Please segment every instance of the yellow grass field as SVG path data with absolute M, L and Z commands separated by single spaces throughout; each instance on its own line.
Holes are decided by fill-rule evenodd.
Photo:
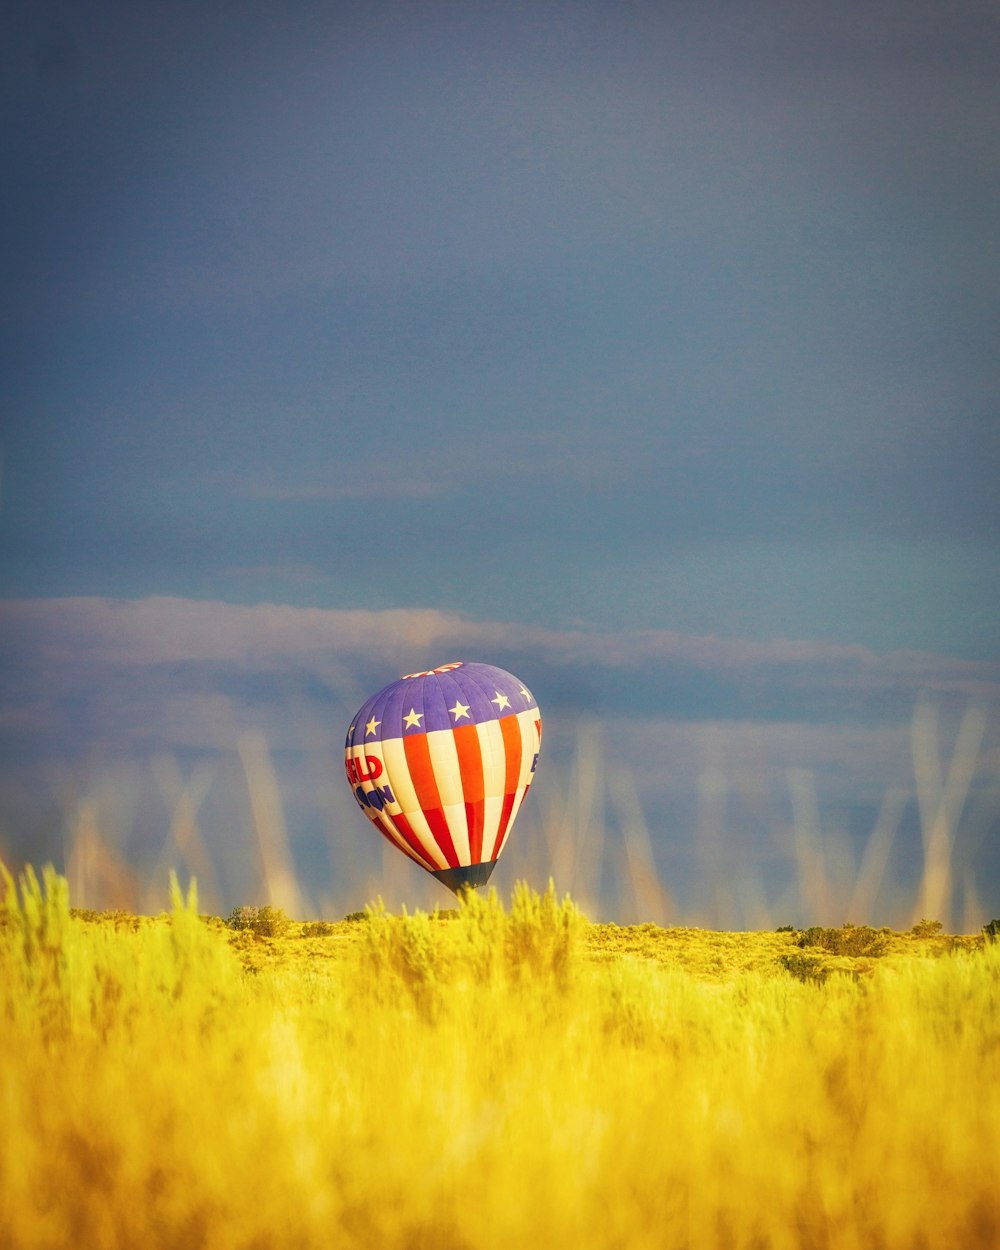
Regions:
M 995 1250 L 1000 1244 L 1000 943 L 944 936 L 929 925 L 913 935 L 869 930 L 738 933 L 589 924 L 569 900 L 519 885 L 506 905 L 493 893 L 465 898 L 455 912 L 394 916 L 379 908 L 337 924 L 284 924 L 274 914 L 243 912 L 241 928 L 199 915 L 195 891 L 175 889 L 172 914 L 154 918 L 71 912 L 66 881 L 51 870 L 0 884 L 0 1245 L 14 1250 L 310 1248 L 689 1250 Z

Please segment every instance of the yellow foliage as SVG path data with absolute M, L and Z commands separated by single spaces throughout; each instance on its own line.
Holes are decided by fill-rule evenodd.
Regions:
M 859 959 L 797 944 L 794 933 L 741 934 L 589 924 L 569 900 L 518 885 L 508 907 L 494 893 L 463 896 L 456 911 L 395 916 L 376 903 L 361 920 L 320 926 L 293 924 L 278 938 L 198 916 L 196 894 L 173 885 L 171 914 L 123 925 L 118 917 L 71 913 L 65 881 L 49 869 L 0 887 L 0 1242 L 12 1250 L 321 1247 L 498 1250 L 521 1246 L 756 1250 L 985 1249 L 1000 1245 L 1000 945 L 887 935 L 885 956 Z

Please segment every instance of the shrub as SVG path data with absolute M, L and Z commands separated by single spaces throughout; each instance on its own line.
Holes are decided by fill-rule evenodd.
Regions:
M 576 960 L 586 919 L 567 894 L 561 900 L 557 897 L 553 880 L 550 878 L 546 892 L 540 895 L 523 881 L 516 882 L 506 929 L 506 950 L 508 962 L 517 975 L 522 975 L 526 969 L 533 976 L 551 978 L 556 985 L 564 986 Z
M 795 978 L 805 983 L 823 984 L 830 974 L 830 969 L 826 962 L 821 956 L 794 953 L 780 956 L 777 961 L 782 966 Z
M 459 983 L 479 987 L 500 985 L 526 987 L 544 983 L 547 1001 L 567 988 L 582 951 L 582 931 L 586 921 L 568 896 L 558 900 L 552 881 L 543 895 L 522 882 L 516 883 L 508 913 L 494 888 L 481 895 L 469 890 L 461 894 L 459 909 L 389 916 L 380 900 L 368 908 L 362 955 L 368 984 L 375 995 L 392 993 L 392 983 L 403 982 L 422 1016 L 434 1020 Z
M 922 919 L 912 927 L 911 933 L 914 937 L 921 938 L 930 938 L 937 937 L 941 932 L 943 928 L 942 922 L 935 920 Z
M 328 922 L 321 920 L 307 923 L 303 926 L 301 934 L 302 938 L 325 937 L 335 933 L 335 926 Z
M 235 908 L 228 918 L 227 923 L 230 928 L 238 930 L 249 930 L 259 937 L 280 937 L 285 933 L 292 923 L 282 909 L 268 905 L 262 907 L 252 906 L 243 906 Z
M 877 957 L 886 954 L 889 948 L 889 933 L 885 930 L 877 930 L 869 926 L 845 924 L 841 929 L 817 927 L 812 927 L 802 932 L 795 942 L 798 947 L 817 947 L 836 955 Z
M 1000 938 L 1000 919 L 993 919 L 987 924 L 983 926 L 983 933 L 986 942 L 990 943 L 997 942 Z

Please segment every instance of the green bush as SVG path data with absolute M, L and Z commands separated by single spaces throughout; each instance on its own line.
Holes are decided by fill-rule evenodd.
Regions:
M 780 956 L 777 961 L 782 966 L 795 978 L 805 983 L 823 984 L 829 976 L 831 970 L 822 956 L 806 954 L 793 953 Z
M 931 938 L 939 936 L 943 928 L 942 922 L 935 920 L 922 919 L 912 927 L 911 933 L 914 937 L 921 938 Z
M 320 920 L 305 924 L 302 929 L 301 936 L 304 938 L 325 937 L 335 933 L 335 926 L 328 922 Z
M 1000 938 L 1000 919 L 993 919 L 987 924 L 983 926 L 983 932 L 986 942 L 990 943 L 997 942 Z
M 889 948 L 889 934 L 887 930 L 877 930 L 869 926 L 845 924 L 841 929 L 811 927 L 802 932 L 795 941 L 798 947 L 817 947 L 836 955 L 877 957 L 886 954 Z
M 226 921 L 230 928 L 237 930 L 249 930 L 257 937 L 280 937 L 286 932 L 292 923 L 283 910 L 270 905 L 260 906 L 241 906 L 234 909 Z

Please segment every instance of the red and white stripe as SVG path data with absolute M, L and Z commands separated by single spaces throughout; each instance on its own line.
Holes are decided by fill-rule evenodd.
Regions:
M 356 744 L 347 748 L 346 757 L 356 761 L 365 795 L 389 786 L 394 801 L 364 809 L 376 827 L 403 852 L 430 871 L 495 860 L 504 850 L 514 819 L 533 779 L 533 766 L 540 748 L 541 721 L 537 706 L 501 719 Z M 369 757 L 379 760 L 378 771 L 368 761 Z

